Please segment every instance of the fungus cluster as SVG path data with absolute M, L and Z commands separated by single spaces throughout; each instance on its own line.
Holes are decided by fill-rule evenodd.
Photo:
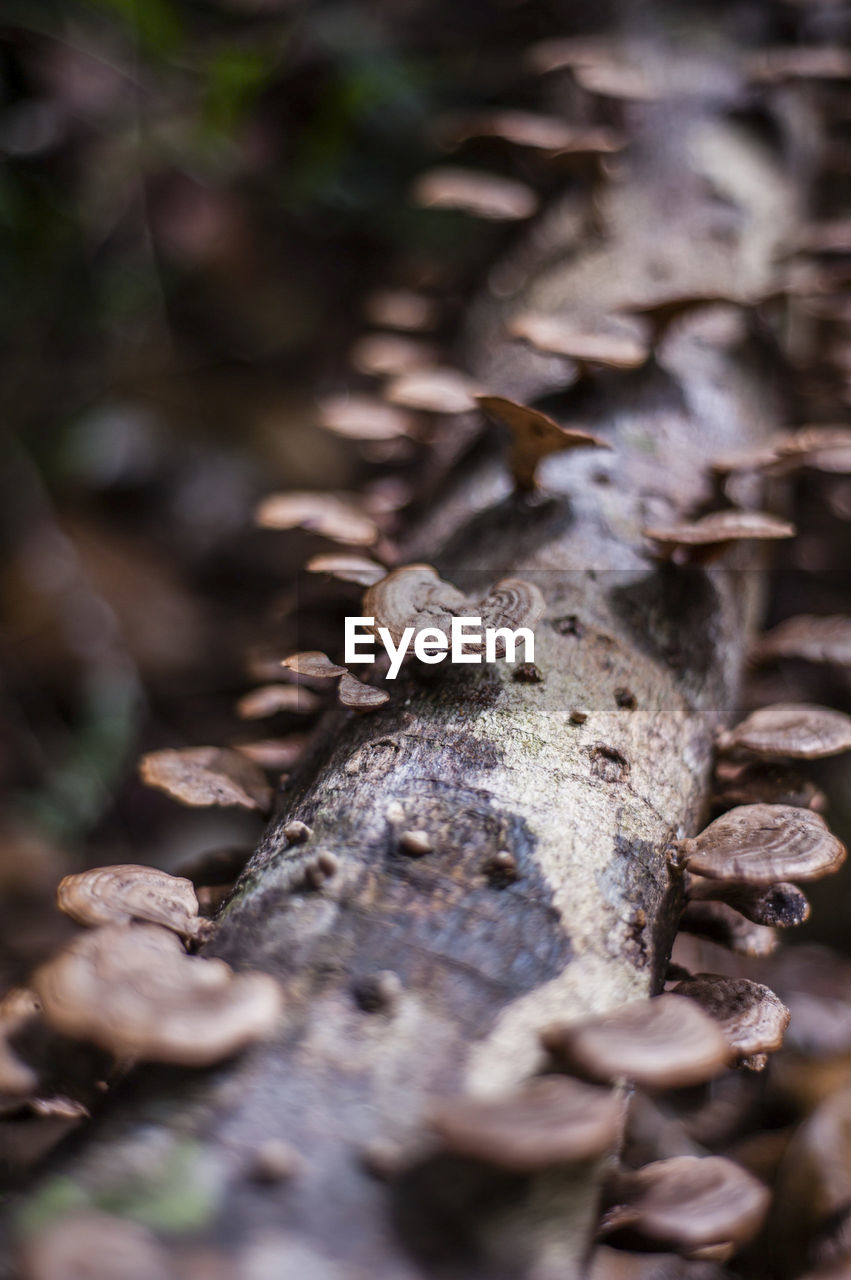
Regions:
M 297 674 L 319 679 L 338 679 L 337 692 L 338 700 L 341 705 L 359 712 L 366 712 L 374 710 L 386 703 L 390 696 L 388 692 L 362 682 L 350 673 L 347 667 L 334 663 L 322 651 L 307 651 L 289 656 L 283 660 L 283 666 Z
M 497 631 L 504 628 L 512 631 L 533 627 L 543 614 L 545 602 L 539 587 L 523 579 L 511 578 L 499 580 L 480 601 L 474 601 L 452 584 L 443 580 L 431 565 L 413 563 L 394 570 L 365 592 L 362 607 L 365 615 L 374 619 L 373 629 L 385 628 L 394 642 L 399 645 L 407 633 L 429 629 L 441 634 L 449 641 L 453 619 L 461 617 L 478 617 L 483 628 Z M 505 637 L 496 636 L 494 648 L 496 658 L 506 655 Z M 481 649 L 481 642 L 472 637 L 465 646 L 471 650 Z

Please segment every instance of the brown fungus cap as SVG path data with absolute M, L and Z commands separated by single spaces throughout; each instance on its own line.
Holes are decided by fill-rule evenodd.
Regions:
M 64 877 L 56 890 L 59 909 L 81 925 L 126 924 L 134 920 L 161 925 L 185 937 L 196 937 L 202 930 L 194 886 L 189 879 L 174 876 L 155 868 L 132 864 L 116 864 Z
M 774 1052 L 780 1048 L 790 1020 L 790 1012 L 775 993 L 768 987 L 744 978 L 734 978 L 708 973 L 700 973 L 676 984 L 674 992 L 696 1001 L 707 1014 L 718 1022 L 731 1048 L 734 1057 L 738 1059 Z
M 787 619 L 764 635 L 760 640 L 755 651 L 755 657 L 760 660 L 790 657 L 805 659 L 812 662 L 851 666 L 851 617 L 843 615 L 824 616 L 802 615 Z
M 6 1099 L 18 1099 L 33 1095 L 38 1085 L 37 1073 L 20 1058 L 10 1042 L 27 1024 L 39 1016 L 40 1007 L 34 992 L 24 988 L 11 988 L 0 999 L 0 1110 Z
M 566 1163 L 587 1161 L 611 1150 L 619 1137 L 623 1104 L 613 1091 L 566 1077 L 553 1076 L 533 1080 L 514 1093 L 500 1098 L 481 1100 L 469 1098 L 448 1099 L 432 1105 L 428 1119 L 449 1151 L 514 1171 L 527 1173 Z
M 544 353 L 559 355 L 586 365 L 597 365 L 621 370 L 637 368 L 645 363 L 650 353 L 648 345 L 633 332 L 585 329 L 581 328 L 574 319 L 557 315 L 522 313 L 510 323 L 509 330 L 512 335 L 523 340 Z
M 411 193 L 411 200 L 420 207 L 461 211 L 471 216 L 494 221 L 512 221 L 528 219 L 538 210 L 538 199 L 534 191 L 524 183 L 481 171 L 447 166 L 430 170 L 420 176 L 414 184 Z
M 392 380 L 385 389 L 385 396 L 391 404 L 433 414 L 452 414 L 468 412 L 475 407 L 475 398 L 480 388 L 471 378 L 459 371 L 448 367 L 430 367 L 411 371 Z
M 281 661 L 284 667 L 300 675 L 316 678 L 333 678 L 345 674 L 347 670 L 346 666 L 341 666 L 332 662 L 323 651 L 304 651 L 289 656 Z
M 305 569 L 311 573 L 323 573 L 340 581 L 357 584 L 366 587 L 374 584 L 386 575 L 387 571 L 382 565 L 365 557 L 340 553 L 315 555 L 306 564 Z
M 68 1036 L 89 1040 L 119 1057 L 194 1066 L 213 1064 L 273 1031 L 282 1010 L 281 990 L 273 978 L 261 973 L 236 973 L 222 960 L 187 955 L 177 936 L 157 925 L 107 925 L 84 933 L 62 952 L 37 970 L 32 981 L 49 1026 Z
M 435 300 L 423 294 L 404 289 L 387 289 L 374 292 L 368 296 L 365 306 L 365 314 L 372 323 L 391 329 L 413 332 L 430 330 L 436 327 L 438 316 L 438 305 Z
M 320 701 L 312 691 L 301 686 L 282 684 L 267 684 L 251 691 L 241 697 L 236 704 L 237 715 L 244 720 L 262 719 L 284 712 L 303 714 L 312 714 L 320 707 Z
M 845 847 L 830 831 L 822 816 L 808 809 L 785 805 L 757 804 L 736 807 L 716 819 L 696 837 L 679 841 L 679 853 L 689 870 L 712 879 L 722 879 L 768 886 L 782 879 L 809 881 L 831 874 L 841 866 L 846 856 Z
M 702 1083 L 719 1074 L 729 1059 L 727 1044 L 717 1025 L 694 1004 L 679 996 L 665 994 L 654 998 L 629 1002 L 609 1014 L 579 1022 L 550 1026 L 542 1035 L 543 1044 L 551 1053 L 571 1067 L 595 1079 L 610 1081 L 625 1078 L 644 1088 L 663 1089 Z
M 482 600 L 474 603 L 457 588 L 441 579 L 434 567 L 423 564 L 412 564 L 395 570 L 365 592 L 362 606 L 365 616 L 374 616 L 376 628 L 383 626 L 389 631 L 395 643 L 399 642 L 406 628 L 434 628 L 449 636 L 453 616 L 482 616 L 482 627 L 507 628 L 532 627 L 542 614 L 546 603 L 537 586 L 520 579 L 504 579 L 494 585 Z M 504 656 L 504 646 L 496 645 L 496 657 Z M 469 649 L 476 645 L 475 638 L 471 638 Z
M 597 35 L 587 36 L 554 37 L 537 42 L 527 50 L 525 60 L 530 69 L 540 75 L 585 65 L 610 64 L 618 52 L 619 46 L 609 38 Z
M 342 705 L 360 712 L 366 712 L 374 710 L 389 701 L 390 695 L 386 690 L 374 687 L 363 683 L 348 672 L 342 676 L 338 686 L 338 700 Z
M 354 368 L 360 372 L 373 377 L 387 377 L 396 376 L 436 364 L 437 350 L 433 344 L 414 337 L 392 332 L 374 332 L 363 335 L 355 344 L 350 353 L 350 360 Z
M 792 524 L 766 513 L 740 510 L 723 510 L 702 517 L 694 521 L 684 521 L 665 527 L 652 527 L 643 529 L 644 536 L 657 543 L 666 559 L 679 551 L 686 551 L 694 559 L 706 559 L 729 544 L 742 541 L 787 539 L 795 536 L 796 530 Z
M 768 760 L 737 761 L 723 757 L 716 762 L 714 802 L 718 807 L 729 808 L 736 805 L 756 803 L 778 803 L 813 809 L 822 813 L 827 807 L 827 798 L 824 792 L 801 772 L 786 764 Z
M 831 756 L 851 750 L 851 716 L 839 711 L 809 703 L 780 703 L 763 707 L 753 712 L 733 728 L 718 735 L 718 745 L 721 750 L 741 748 L 763 757 L 774 758 L 811 759 Z
M 846 80 L 851 78 L 851 52 L 831 44 L 803 46 L 799 45 L 781 46 L 760 51 L 750 56 L 745 62 L 745 71 L 751 81 L 760 84 L 776 84 L 792 81 L 803 81 Z
M 174 1271 L 165 1248 L 147 1228 L 135 1222 L 98 1212 L 86 1211 L 52 1220 L 27 1238 L 22 1253 L 22 1280 L 119 1280 L 174 1280 Z
M 256 509 L 256 522 L 260 527 L 274 530 L 305 529 L 345 545 L 369 546 L 378 539 L 378 529 L 372 520 L 352 502 L 329 493 L 313 492 L 288 492 L 268 495 Z
M 513 438 L 510 458 L 512 475 L 518 489 L 523 491 L 535 488 L 537 466 L 544 457 L 557 452 L 587 447 L 610 449 L 609 443 L 581 429 L 564 427 L 543 413 L 509 399 L 497 396 L 478 396 L 476 400 L 480 408 L 491 418 L 507 426 Z
M 607 126 L 592 126 L 572 124 L 560 117 L 507 109 L 494 109 L 450 116 L 439 122 L 437 129 L 438 137 L 444 146 L 457 147 L 474 138 L 496 138 L 520 147 L 556 154 L 574 153 L 578 152 L 608 154 L 621 150 L 625 144 L 623 136 Z
M 770 927 L 785 928 L 796 927 L 806 922 L 810 914 L 810 905 L 806 896 L 796 885 L 786 882 L 779 882 L 768 885 L 756 885 L 734 881 L 710 879 L 699 876 L 690 876 L 688 880 L 687 895 L 689 901 L 722 901 L 754 923 Z
M 139 774 L 145 784 L 162 791 L 185 805 L 197 807 L 214 806 L 233 806 L 262 811 L 269 810 L 271 793 L 261 769 L 237 751 L 226 748 L 196 747 L 179 750 L 166 749 L 149 753 L 142 757 L 139 764 Z
M 601 60 L 595 63 L 579 64 L 574 69 L 574 75 L 578 84 L 588 92 L 603 97 L 636 102 L 654 102 L 665 96 L 663 84 L 641 68 L 613 61 L 607 62 Z
M 272 770 L 284 770 L 292 768 L 302 758 L 308 735 L 304 733 L 293 733 L 284 737 L 261 739 L 237 744 L 235 748 L 240 754 L 261 768 Z
M 319 403 L 319 422 L 322 427 L 337 435 L 350 439 L 372 441 L 390 440 L 410 435 L 414 428 L 414 421 L 411 415 L 379 398 L 362 394 L 329 396 Z
M 726 903 L 718 901 L 700 901 L 687 904 L 679 920 L 679 931 L 704 939 L 735 953 L 753 958 L 764 958 L 773 954 L 777 949 L 779 941 L 776 929 L 755 923 L 747 919 Z
M 724 1157 L 679 1156 L 649 1164 L 638 1170 L 617 1174 L 615 1194 L 620 1204 L 609 1216 L 610 1227 L 628 1226 L 644 1235 L 672 1247 L 689 1252 L 711 1245 L 732 1242 L 742 1244 L 756 1236 L 771 1202 L 768 1189 L 744 1169 Z

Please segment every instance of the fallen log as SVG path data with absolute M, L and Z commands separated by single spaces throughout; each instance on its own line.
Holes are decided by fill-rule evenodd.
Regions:
M 534 582 L 545 595 L 532 672 L 505 665 L 404 669 L 386 705 L 364 717 L 339 709 L 327 717 L 309 760 L 280 796 L 278 810 L 204 952 L 273 975 L 284 989 L 285 1014 L 278 1038 L 211 1072 L 139 1067 L 112 1095 L 95 1122 L 9 1214 L 36 1277 L 44 1276 L 42 1241 L 93 1211 L 150 1228 L 164 1273 L 188 1274 L 207 1258 L 211 1274 L 410 1279 L 433 1274 L 565 1280 L 580 1273 L 597 1221 L 598 1167 L 560 1165 L 536 1174 L 510 1172 L 445 1151 L 428 1119 L 437 1100 L 466 1094 L 496 1099 L 547 1065 L 541 1029 L 660 991 L 681 905 L 680 882 L 667 857 L 672 841 L 696 833 L 707 813 L 715 734 L 736 709 L 743 660 L 760 605 L 763 550 L 741 542 L 710 568 L 657 562 L 643 531 L 695 513 L 711 496 L 707 465 L 714 455 L 757 444 L 781 424 L 764 341 L 754 341 L 742 306 L 692 307 L 639 367 L 626 371 L 596 364 L 572 387 L 564 361 L 509 336 L 518 316 L 568 314 L 590 330 L 663 294 L 746 302 L 777 289 L 775 262 L 796 231 L 798 178 L 723 114 L 736 95 L 637 106 L 632 150 L 596 197 L 593 220 L 571 199 L 546 211 L 513 262 L 524 281 L 512 297 L 483 295 L 473 311 L 464 352 L 467 369 L 488 392 L 517 400 L 535 397 L 553 416 L 605 438 L 613 452 L 564 453 L 548 458 L 540 492 L 517 494 L 490 439 L 460 466 L 408 536 L 404 559 L 429 559 L 446 579 L 472 594 L 511 574 Z M 273 1141 L 293 1157 L 273 1182 L 258 1178 L 258 1157 Z

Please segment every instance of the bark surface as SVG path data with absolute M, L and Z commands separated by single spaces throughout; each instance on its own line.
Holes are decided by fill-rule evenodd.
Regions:
M 705 816 L 714 731 L 734 713 L 747 638 L 758 611 L 761 553 L 738 548 L 711 570 L 660 567 L 651 560 L 640 529 L 695 510 L 710 497 L 704 464 L 712 455 L 754 443 L 778 425 L 769 360 L 741 313 L 701 312 L 673 330 L 652 363 L 635 373 L 601 375 L 586 389 L 564 389 L 564 365 L 506 340 L 506 321 L 514 310 L 573 311 L 591 322 L 670 283 L 680 290 L 765 289 L 796 220 L 796 182 L 743 128 L 724 122 L 726 103 L 710 68 L 714 96 L 630 109 L 635 148 L 600 194 L 595 219 L 574 196 L 547 212 L 506 269 L 520 280 L 516 296 L 481 298 L 463 352 L 467 366 L 494 393 L 528 398 L 607 437 L 615 451 L 551 458 L 538 497 L 514 497 L 495 443 L 482 446 L 417 526 L 406 558 L 428 558 L 459 587 L 482 589 L 509 573 L 538 582 L 548 603 L 535 635 L 540 684 L 515 681 L 509 666 L 408 669 L 390 688 L 391 702 L 369 717 L 337 712 L 324 724 L 314 756 L 288 790 L 208 949 L 234 965 L 272 972 L 285 986 L 287 1013 L 278 1039 L 211 1073 L 139 1069 L 110 1100 L 102 1116 L 15 1212 L 19 1230 L 39 1229 L 72 1207 L 97 1207 L 153 1227 L 178 1269 L 206 1256 L 225 1275 L 406 1280 L 429 1276 L 565 1280 L 580 1273 L 596 1214 L 596 1179 L 587 1168 L 519 1179 L 440 1153 L 423 1121 L 431 1098 L 466 1092 L 497 1095 L 543 1067 L 537 1032 L 548 1023 L 606 1009 L 659 990 L 676 926 L 679 893 L 665 854 L 671 838 L 696 832 Z M 301 1156 L 297 1173 L 279 1185 L 259 1187 L 250 1177 L 254 1149 L 268 1138 L 284 1138 Z M 384 1011 L 363 1008 L 367 980 L 383 970 L 398 975 L 402 991 Z M 335 854 L 339 870 L 318 890 L 306 873 L 321 851 Z M 502 884 L 487 868 L 499 850 L 517 860 L 517 880 Z M 428 832 L 434 852 L 414 858 L 399 843 L 408 829 Z M 282 827 L 297 818 L 313 828 L 309 841 L 289 846 Z

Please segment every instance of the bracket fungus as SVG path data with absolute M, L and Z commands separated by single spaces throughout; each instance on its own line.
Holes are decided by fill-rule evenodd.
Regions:
M 766 541 L 787 539 L 796 536 L 795 526 L 769 514 L 761 512 L 732 509 L 712 513 L 693 521 L 684 521 L 665 527 L 650 527 L 643 530 L 644 536 L 658 544 L 660 558 L 665 560 L 674 558 L 704 564 L 717 557 L 728 545 L 743 541 Z
M 127 924 L 134 920 L 160 925 L 184 937 L 193 938 L 203 932 L 205 922 L 199 918 L 197 897 L 191 880 L 171 875 L 155 868 L 132 864 L 117 864 L 65 876 L 57 887 L 57 901 L 60 909 L 80 925 Z
M 441 145 L 450 148 L 458 147 L 471 140 L 484 138 L 501 140 L 515 146 L 544 152 L 551 156 L 570 154 L 611 154 L 623 149 L 625 142 L 624 136 L 608 126 L 573 124 L 560 117 L 516 110 L 496 108 L 492 110 L 451 115 L 438 122 L 436 133 Z
M 37 1073 L 18 1055 L 10 1042 L 30 1021 L 39 1015 L 40 1009 L 37 999 L 32 991 L 24 988 L 11 988 L 0 999 L 0 1110 L 4 1109 L 7 1100 L 19 1100 L 33 1095 L 38 1085 Z
M 436 327 L 439 315 L 439 309 L 436 300 L 418 292 L 401 288 L 379 290 L 366 297 L 365 314 L 372 323 L 389 329 L 410 332 L 428 331 Z
M 745 978 L 735 978 L 707 973 L 699 973 L 678 983 L 673 989 L 675 993 L 696 1001 L 705 1012 L 719 1023 L 735 1059 L 743 1059 L 768 1054 L 779 1049 L 790 1020 L 790 1012 L 775 993 L 768 987 Z
M 236 714 L 242 719 L 250 720 L 267 718 L 282 712 L 288 712 L 300 714 L 314 714 L 321 704 L 317 696 L 306 687 L 290 684 L 268 684 L 249 691 L 236 702 Z
M 432 1105 L 427 1119 L 447 1150 L 518 1173 L 531 1173 L 561 1164 L 589 1161 L 611 1150 L 619 1136 L 624 1105 L 615 1091 L 559 1075 L 534 1079 L 510 1095 L 491 1099 L 463 1098 L 446 1099 Z
M 387 569 L 382 565 L 363 556 L 339 554 L 322 554 L 312 557 L 305 566 L 306 570 L 311 573 L 322 573 L 341 581 L 366 587 L 372 585 L 386 575 Z
M 719 901 L 725 903 L 747 919 L 759 925 L 780 928 L 796 927 L 804 923 L 810 916 L 810 905 L 806 896 L 796 885 L 786 882 L 779 882 L 768 885 L 750 884 L 744 882 L 712 879 L 689 875 L 687 881 L 687 898 L 688 902 Z
M 724 902 L 706 900 L 687 904 L 680 918 L 679 931 L 711 942 L 736 954 L 754 958 L 763 958 L 771 955 L 777 950 L 779 939 L 775 928 L 754 923 Z
M 594 1079 L 609 1081 L 627 1079 L 644 1088 L 660 1090 L 702 1083 L 719 1074 L 728 1062 L 728 1045 L 716 1024 L 693 1003 L 680 996 L 664 994 L 654 998 L 630 1002 L 608 1014 L 569 1024 L 555 1024 L 542 1033 L 543 1046 L 560 1061 Z
M 538 199 L 531 187 L 515 180 L 477 170 L 446 166 L 432 169 L 419 176 L 411 190 L 411 200 L 423 208 L 456 210 L 481 219 L 495 221 L 515 221 L 529 219 L 538 209 Z
M 661 343 L 671 325 L 681 318 L 695 311 L 710 307 L 721 306 L 749 309 L 767 300 L 767 295 L 745 295 L 732 290 L 725 292 L 710 289 L 700 290 L 678 290 L 673 288 L 663 293 L 659 292 L 652 299 L 622 304 L 618 309 L 623 313 L 648 319 L 652 332 L 651 345 L 655 348 Z
M 236 750 L 212 747 L 196 747 L 178 750 L 167 749 L 146 753 L 139 762 L 139 775 L 145 784 L 162 791 L 185 805 L 196 807 L 214 806 L 234 806 L 266 812 L 271 802 L 271 791 L 259 766 Z
M 542 412 L 503 397 L 495 396 L 476 396 L 476 402 L 487 416 L 503 424 L 509 429 L 512 439 L 510 463 L 513 478 L 519 492 L 535 489 L 537 466 L 543 458 L 553 453 L 585 447 L 610 449 L 611 445 L 604 440 L 582 429 L 564 427 Z
M 755 649 L 754 656 L 759 661 L 781 658 L 801 658 L 811 662 L 851 666 L 851 617 L 843 615 L 823 616 L 801 615 L 787 619 L 762 636 Z
M 395 570 L 365 592 L 362 606 L 365 615 L 375 618 L 373 629 L 386 628 L 394 642 L 399 644 L 408 629 L 413 627 L 415 632 L 431 628 L 449 637 L 453 618 L 473 616 L 481 618 L 482 628 L 516 630 L 522 627 L 532 628 L 543 614 L 545 601 L 538 587 L 522 579 L 508 578 L 495 583 L 481 600 L 474 602 L 453 585 L 442 580 L 434 568 L 425 564 L 411 564 Z M 503 657 L 506 651 L 504 638 L 497 634 L 494 643 L 496 657 Z M 465 642 L 465 650 L 481 651 L 481 641 L 472 636 Z
M 732 1243 L 740 1246 L 757 1234 L 770 1204 L 769 1190 L 751 1174 L 728 1158 L 717 1156 L 678 1156 L 648 1164 L 636 1171 L 619 1171 L 615 1176 L 611 1190 L 616 1203 L 604 1217 L 604 1230 L 608 1232 L 626 1227 L 681 1251 L 691 1252 L 716 1244 Z
M 375 709 L 389 701 L 390 695 L 386 690 L 376 688 L 362 682 L 347 671 L 341 678 L 338 687 L 338 700 L 344 706 L 357 711 L 370 711 Z
M 851 750 L 851 716 L 836 710 L 809 703 L 779 703 L 759 708 L 734 727 L 719 734 L 717 743 L 720 750 L 744 749 L 757 755 L 770 758 L 813 759 L 831 756 Z
M 522 313 L 509 323 L 509 331 L 514 337 L 524 340 L 539 351 L 568 358 L 585 370 L 591 365 L 621 370 L 635 369 L 645 364 L 651 352 L 647 343 L 635 333 L 622 328 L 617 330 L 584 328 L 573 318 L 556 315 L 529 313 Z
M 614 61 L 607 62 L 601 59 L 593 62 L 581 63 L 574 67 L 573 74 L 579 86 L 587 92 L 602 97 L 633 102 L 655 102 L 666 96 L 665 87 L 659 78 L 651 75 L 647 69 Z
M 468 412 L 475 407 L 475 398 L 480 388 L 470 377 L 455 369 L 447 367 L 428 367 L 408 372 L 393 379 L 384 390 L 385 397 L 393 405 L 434 414 L 455 414 Z
M 355 344 L 350 353 L 351 364 L 356 370 L 369 376 L 381 378 L 401 375 L 420 368 L 434 365 L 437 358 L 437 349 L 432 343 L 402 334 L 382 331 L 364 334 Z
M 745 62 L 745 72 L 752 83 L 766 85 L 780 84 L 792 81 L 826 81 L 851 79 L 851 52 L 834 45 L 790 45 L 762 50 L 749 56 Z
M 324 652 L 318 651 L 304 651 L 289 656 L 282 660 L 282 665 L 297 674 L 313 678 L 334 678 L 346 674 L 347 668 L 332 662 Z
M 373 520 L 354 503 L 329 493 L 317 492 L 286 492 L 269 495 L 260 502 L 255 514 L 256 522 L 260 527 L 273 530 L 287 530 L 299 528 L 312 532 L 344 545 L 368 546 L 378 541 L 379 531 Z
M 222 960 L 189 956 L 174 933 L 154 924 L 123 925 L 114 924 L 87 931 L 34 973 L 33 986 L 49 1026 L 70 1037 L 89 1040 L 118 1057 L 206 1067 L 273 1032 L 282 1010 L 281 989 L 271 977 L 261 973 L 236 973 Z
M 329 396 L 319 403 L 319 425 L 339 436 L 355 440 L 374 441 L 392 440 L 402 436 L 410 436 L 414 429 L 414 420 L 409 414 L 377 397 L 358 394 Z
M 744 762 L 722 757 L 716 762 L 714 804 L 722 808 L 754 803 L 776 803 L 808 808 L 823 812 L 827 805 L 827 796 L 817 785 L 798 771 L 783 763 L 756 759 Z
M 782 880 L 814 880 L 835 872 L 845 860 L 846 850 L 841 841 L 831 833 L 823 817 L 811 810 L 789 805 L 755 804 L 739 806 L 718 817 L 696 837 L 680 840 L 677 845 L 677 854 L 688 870 L 711 879 L 728 880 L 760 885 L 770 885 Z

